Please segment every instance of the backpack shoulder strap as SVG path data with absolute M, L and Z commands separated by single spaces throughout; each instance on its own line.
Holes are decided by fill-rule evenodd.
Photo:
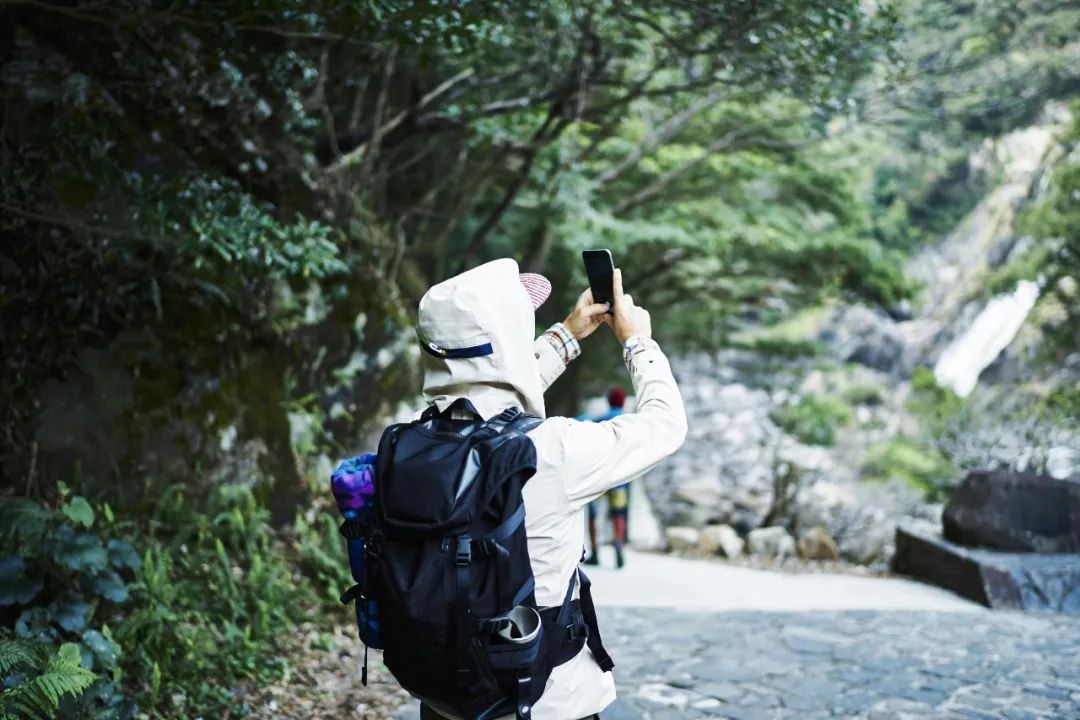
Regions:
M 485 425 L 493 429 L 498 433 L 513 431 L 524 434 L 530 431 L 542 422 L 541 418 L 525 413 L 519 408 L 511 406 L 505 409 L 498 415 L 486 421 Z
M 602 643 L 594 604 L 591 592 L 591 583 L 585 573 L 578 568 L 571 576 L 561 605 L 544 609 L 540 614 L 547 626 L 545 632 L 549 632 L 548 660 L 552 667 L 563 664 L 575 657 L 586 643 L 600 668 L 606 673 L 614 667 L 614 663 Z M 580 599 L 574 601 L 573 590 L 580 585 Z
M 486 421 L 484 425 L 489 428 L 500 434 L 513 425 L 516 420 L 523 415 L 522 409 L 512 406 L 505 409 L 497 415 Z
M 512 424 L 512 429 L 523 434 L 526 434 L 541 424 L 544 419 L 528 414 L 521 414 Z
M 581 608 L 585 623 L 588 629 L 587 644 L 602 671 L 607 672 L 613 669 L 614 663 L 602 644 L 595 607 L 591 592 L 591 582 L 585 573 L 580 569 L 576 572 L 580 578 L 581 586 L 580 594 Z

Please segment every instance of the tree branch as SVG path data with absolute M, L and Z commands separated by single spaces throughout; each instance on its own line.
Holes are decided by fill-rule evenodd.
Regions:
M 655 134 L 619 163 L 596 178 L 593 184 L 594 188 L 598 189 L 618 178 L 624 173 L 634 167 L 644 158 L 650 155 L 660 145 L 667 142 L 676 135 L 701 113 L 716 105 L 720 100 L 722 95 L 717 89 L 695 102 L 691 106 L 671 117 L 658 128 Z
M 779 150 L 795 149 L 809 142 L 786 142 L 773 140 L 766 138 L 756 138 L 744 141 L 745 134 L 736 131 L 732 131 L 708 145 L 701 156 L 660 176 L 653 182 L 638 192 L 616 204 L 612 211 L 613 215 L 618 215 L 630 209 L 637 207 L 651 199 L 674 181 L 696 168 L 717 152 L 758 147 Z
M 591 50 L 591 56 L 595 58 L 599 55 L 598 39 L 591 31 L 591 14 L 579 22 L 582 34 L 562 86 L 550 104 L 546 118 L 533 135 L 528 147 L 524 152 L 524 162 L 496 206 L 473 235 L 463 255 L 459 271 L 465 269 L 483 246 L 487 236 L 510 207 L 529 176 L 535 158 L 541 147 L 559 136 L 581 111 L 580 105 L 574 115 L 568 115 L 565 111 L 565 105 L 576 95 L 583 92 L 591 78 L 591 73 L 587 72 L 586 52 Z M 599 59 L 591 72 L 600 72 L 606 64 L 606 60 Z
M 459 83 L 464 81 L 473 76 L 474 72 L 471 68 L 462 71 L 442 83 L 425 95 L 412 107 L 399 113 L 384 125 L 376 125 L 376 129 L 367 142 L 362 143 L 352 150 L 339 158 L 327 168 L 327 172 L 336 173 L 358 162 L 364 156 L 368 146 L 377 147 L 380 139 L 393 130 L 418 110 L 429 104 Z M 384 83 L 384 95 L 386 85 Z

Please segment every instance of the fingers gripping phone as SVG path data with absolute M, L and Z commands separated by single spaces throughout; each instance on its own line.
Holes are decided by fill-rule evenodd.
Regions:
M 607 249 L 596 249 L 592 250 L 583 250 L 582 256 L 592 292 L 593 303 L 609 303 L 609 314 L 613 313 L 613 281 L 614 267 L 611 252 Z

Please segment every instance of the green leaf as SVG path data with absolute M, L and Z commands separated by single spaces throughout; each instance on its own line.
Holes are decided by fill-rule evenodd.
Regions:
M 92 527 L 94 520 L 94 513 L 92 508 L 85 498 L 79 496 L 75 496 L 65 505 L 62 511 L 64 515 L 75 523 L 87 528 Z
M 94 664 L 94 652 L 84 643 L 80 643 L 78 644 L 80 655 L 80 662 L 81 666 L 87 669 L 92 669 Z
M 89 533 L 76 532 L 71 526 L 63 525 L 55 532 L 54 538 L 53 559 L 59 564 L 72 570 L 93 573 L 103 570 L 106 566 L 108 558 L 104 547 L 98 537 Z
M 108 542 L 107 547 L 108 556 L 112 565 L 118 569 L 126 567 L 136 571 L 140 570 L 142 566 L 142 560 L 131 544 L 121 540 L 113 539 Z
M 15 632 L 20 638 L 45 640 L 50 642 L 55 640 L 57 636 L 56 630 L 51 626 L 50 615 L 47 609 L 43 607 L 33 607 L 22 612 L 17 619 L 15 625 Z
M 160 691 L 161 679 L 161 672 L 160 667 L 157 661 L 154 661 L 151 670 L 151 706 L 155 706 Z
M 60 627 L 68 632 L 77 633 L 81 632 L 86 628 L 89 616 L 90 606 L 78 594 L 70 594 L 50 604 L 49 608 L 53 621 Z M 78 646 L 73 646 L 76 652 Z
M 58 658 L 63 662 L 71 664 L 79 664 L 81 660 L 81 656 L 78 650 L 77 644 L 73 643 L 64 643 L 61 647 L 58 653 Z
M 54 710 L 64 696 L 78 696 L 91 686 L 96 677 L 94 674 L 81 666 L 81 658 L 78 645 L 74 643 L 65 643 L 60 648 L 56 656 L 47 666 L 44 673 L 31 681 L 30 685 L 47 698 Z
M 0 606 L 8 606 L 28 603 L 42 590 L 44 582 L 40 573 L 28 578 L 25 573 L 26 568 L 24 559 L 17 556 L 1 556 L 0 561 Z
M 94 592 L 100 596 L 113 602 L 120 603 L 126 601 L 129 594 L 128 589 L 125 583 L 115 571 L 107 569 L 93 578 L 91 585 Z
M 116 652 L 112 643 L 99 631 L 95 629 L 90 629 L 83 633 L 82 638 L 83 643 L 91 650 L 95 658 L 100 661 L 102 667 L 109 668 L 116 662 Z

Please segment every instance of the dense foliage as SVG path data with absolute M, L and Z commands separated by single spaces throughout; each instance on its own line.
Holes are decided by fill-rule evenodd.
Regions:
M 841 427 L 851 421 L 849 406 L 832 398 L 809 394 L 801 397 L 796 401 L 780 407 L 773 411 L 770 417 L 778 426 L 802 442 L 813 445 L 830 446 L 835 444 L 837 426 Z
M 309 2 L 0 1 L 0 683 L 0 716 L 191 717 L 244 716 L 250 691 L 289 671 L 281 641 L 342 589 L 344 564 L 332 516 L 310 510 L 308 481 L 322 482 L 327 458 L 346 454 L 417 388 L 412 322 L 416 300 L 431 283 L 484 260 L 507 255 L 553 279 L 556 291 L 537 321 L 559 320 L 584 285 L 579 250 L 611 247 L 635 297 L 651 308 L 657 333 L 675 349 L 736 346 L 792 373 L 821 359 L 822 343 L 770 327 L 826 300 L 860 300 L 895 313 L 915 290 L 901 271 L 905 252 L 951 228 L 989 181 L 966 162 L 976 142 L 1031 121 L 1046 103 L 1080 91 L 1080 12 L 1070 0 L 747 1 L 313 0 Z M 999 282 L 1037 276 L 1058 300 L 1066 350 L 1079 347 L 1076 137 L 1071 137 L 1045 200 L 1025 220 L 1037 243 Z M 938 389 L 917 373 L 912 411 L 927 422 L 927 437 L 901 437 L 870 452 L 863 474 L 872 479 L 902 478 L 937 498 L 960 465 L 954 441 L 978 412 Z M 879 403 L 875 388 L 854 388 L 843 398 L 809 394 L 775 410 L 773 420 L 804 442 L 831 445 L 853 423 L 850 405 Z M 575 412 L 583 393 L 609 384 L 619 353 L 591 352 L 592 338 L 550 402 L 553 410 Z M 1068 387 L 1047 403 L 1074 413 L 1080 402 Z
M 346 583 L 347 566 L 336 532 L 324 532 L 328 515 L 317 515 L 319 528 L 313 532 L 301 519 L 287 536 L 270 527 L 268 514 L 246 490 L 227 486 L 216 489 L 206 503 L 195 507 L 177 486 L 166 492 L 148 523 L 140 527 L 117 519 L 107 504 L 97 513 L 85 499 L 61 489 L 59 510 L 25 499 L 12 499 L 0 505 L 4 533 L 0 547 L 0 614 L 5 629 L 0 630 L 0 711 L 13 717 L 130 718 L 141 708 L 176 717 L 213 716 L 226 711 L 245 711 L 246 693 L 284 674 L 290 663 L 280 644 L 320 601 L 329 601 Z
M 1080 91 L 1080 8 L 1071 0 L 909 0 L 898 5 L 906 29 L 904 59 L 907 81 L 899 84 L 885 78 L 869 84 L 861 118 L 871 146 L 888 149 L 870 169 L 873 175 L 869 200 L 876 236 L 888 246 L 910 248 L 950 231 L 996 179 L 968 163 L 970 151 L 982 141 L 1035 122 L 1050 100 L 1072 97 Z
M 1030 210 L 1024 219 L 1025 229 L 1036 238 L 1035 244 L 1028 252 L 1028 256 L 1018 263 L 1020 270 L 1032 279 L 1038 279 L 1048 295 L 1056 301 L 1057 317 L 1052 318 L 1048 334 L 1060 356 L 1080 350 L 1080 237 L 1080 103 L 1074 106 L 1074 124 L 1062 140 L 1064 160 L 1056 167 L 1051 177 L 1048 195 Z
M 313 452 L 342 453 L 366 422 L 414 388 L 407 329 L 414 302 L 430 283 L 471 264 L 504 254 L 551 275 L 559 291 L 541 320 L 558 319 L 583 283 L 577 251 L 586 246 L 611 246 L 637 294 L 659 311 L 667 338 L 715 346 L 739 323 L 782 315 L 787 303 L 843 292 L 890 304 L 908 292 L 894 258 L 877 246 L 854 199 L 842 140 L 825 144 L 827 119 L 845 111 L 855 81 L 890 51 L 896 23 L 885 5 L 870 15 L 855 0 L 812 0 L 803 3 L 567 2 L 326 2 L 309 3 L 7 3 L 0 10 L 5 121 L 2 125 L 4 234 L 2 253 L 4 383 L 0 395 L 3 472 L 8 480 L 52 482 L 78 472 L 85 492 L 129 502 L 140 495 L 142 477 L 236 476 L 230 459 L 241 453 L 255 476 L 277 479 L 279 491 L 265 494 L 280 521 L 290 518 L 307 469 L 294 447 L 301 434 Z

